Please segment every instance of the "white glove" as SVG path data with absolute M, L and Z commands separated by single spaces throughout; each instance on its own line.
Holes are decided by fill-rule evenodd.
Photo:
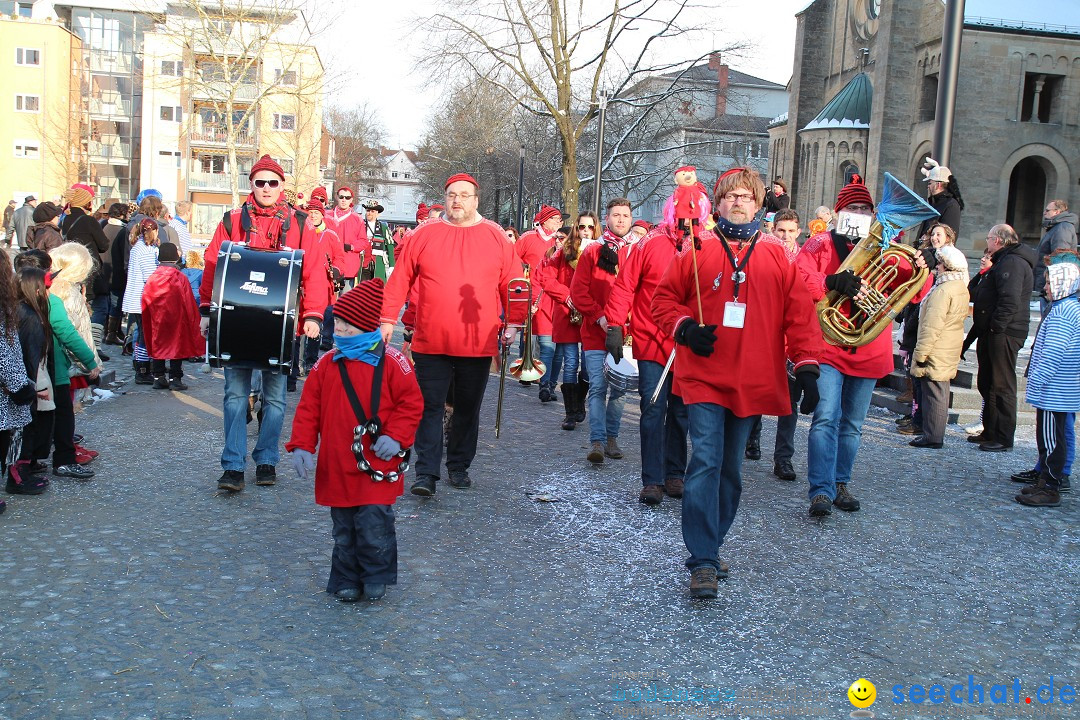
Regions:
M 311 474 L 314 470 L 316 465 L 313 453 L 297 448 L 290 452 L 290 458 L 294 469 L 301 480 L 309 479 Z
M 390 460 L 401 451 L 402 447 L 400 443 L 384 433 L 376 441 L 372 446 L 372 450 L 379 459 L 386 461 Z
M 200 331 L 203 337 L 208 337 L 210 319 L 207 315 L 200 318 Z

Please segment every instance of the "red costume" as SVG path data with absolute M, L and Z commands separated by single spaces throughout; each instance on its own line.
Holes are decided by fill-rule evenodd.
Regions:
M 371 258 L 371 244 L 366 238 L 363 219 L 351 209 L 343 210 L 336 207 L 328 211 L 325 217 L 326 221 L 337 234 L 342 244 L 344 256 L 343 265 L 339 268 L 346 278 L 354 279 L 358 275 L 362 262 Z
M 581 326 L 570 324 L 570 308 L 567 303 L 570 297 L 570 288 L 575 273 L 576 261 L 572 264 L 567 261 L 562 249 L 542 262 L 536 278 L 537 282 L 551 300 L 552 316 L 552 342 L 565 344 L 570 343 L 575 344 L 581 342 Z
M 313 453 L 319 448 L 315 479 L 315 497 L 317 504 L 332 507 L 350 507 L 375 504 L 390 505 L 402 494 L 403 481 L 374 481 L 369 474 L 358 470 L 356 457 L 351 448 L 353 442 L 354 412 L 342 384 L 335 352 L 324 355 L 310 372 L 294 415 L 291 437 L 285 448 L 289 452 L 298 448 Z M 423 410 L 423 399 L 411 366 L 402 354 L 387 346 L 384 361 L 379 417 L 382 422 L 382 432 L 400 443 L 402 447 L 411 447 Z M 362 406 L 368 411 L 371 406 L 371 391 L 375 367 L 362 361 L 343 360 Z
M 657 226 L 629 251 L 625 262 L 620 264 L 620 271 L 609 296 L 604 313 L 609 321 L 615 324 L 625 323 L 628 316 L 630 320 L 630 334 L 633 339 L 633 355 L 636 360 L 647 360 L 665 365 L 675 344 L 671 334 L 660 330 L 653 318 L 651 307 L 656 288 L 672 260 L 677 255 L 676 249 L 680 242 L 670 225 L 662 224 Z
M 617 276 L 598 267 L 597 262 L 601 249 L 604 245 L 603 241 L 585 247 L 580 257 L 570 288 L 571 301 L 584 318 L 580 331 L 582 350 L 606 350 L 606 331 L 597 324 L 597 320 L 604 316 L 605 306 Z M 618 251 L 618 266 L 622 267 L 630 250 L 630 246 L 622 245 Z
M 325 221 L 321 230 L 313 225 L 309 220 L 308 227 L 305 234 L 305 240 L 308 247 L 303 248 L 306 255 L 311 252 L 314 257 L 322 258 L 323 267 L 331 275 L 327 277 L 332 278 L 332 272 L 331 268 L 335 268 L 344 275 L 342 268 L 345 262 L 345 254 L 340 240 L 337 234 Z M 333 305 L 337 297 L 333 287 L 332 279 L 327 284 L 328 295 L 326 305 Z
M 301 238 L 307 232 L 306 221 L 298 218 L 294 210 L 280 200 L 276 205 L 269 208 L 261 208 L 256 204 L 253 196 L 249 196 L 243 207 L 253 209 L 250 213 L 252 228 L 250 233 L 245 233 L 241 225 L 244 208 L 236 208 L 230 211 L 227 226 L 224 221 L 219 224 L 204 254 L 205 265 L 200 288 L 200 311 L 208 315 L 212 295 L 218 254 L 222 243 L 226 241 L 245 242 L 253 249 L 276 249 L 285 246 L 302 250 L 308 240 Z M 303 321 L 311 320 L 321 325 L 328 298 L 332 291 L 323 263 L 309 261 L 309 256 L 306 252 L 302 265 L 301 288 L 301 317 L 297 324 L 298 332 L 302 332 Z M 287 213 L 291 216 L 288 230 L 284 238 L 280 238 L 283 217 Z M 199 355 L 202 351 L 187 356 Z
M 186 276 L 174 265 L 162 264 L 149 277 L 142 292 L 142 328 L 145 335 L 145 345 L 150 356 L 159 360 L 175 360 L 202 356 L 206 349 L 205 341 L 201 334 L 199 311 L 191 301 L 191 285 Z
M 797 366 L 816 364 L 823 342 L 812 301 L 796 267 L 787 261 L 783 249 L 775 243 L 756 243 L 749 263 L 744 269 L 748 279 L 740 286 L 739 302 L 746 304 L 743 328 L 724 327 L 725 305 L 734 298 L 733 267 L 718 238 L 712 231 L 700 230 L 701 250 L 697 251 L 698 273 L 705 324 L 717 324 L 715 350 L 709 357 L 698 356 L 684 346 L 677 346 L 672 391 L 689 404 L 706 402 L 718 404 L 742 418 L 760 414 L 782 416 L 792 412 L 785 367 L 785 353 Z M 691 252 L 686 251 L 675 257 L 656 289 L 651 310 L 660 330 L 671 337 L 686 318 L 699 321 Z M 732 250 L 741 261 L 749 243 L 732 243 Z
M 523 233 L 513 246 L 522 263 L 529 266 L 531 275 L 534 280 L 533 287 L 534 304 L 539 309 L 534 313 L 532 330 L 535 335 L 552 335 L 552 303 L 550 298 L 540 292 L 542 289 L 539 283 L 535 281 L 535 273 L 537 273 L 549 250 L 555 246 L 555 235 L 546 238 L 540 228 Z
M 422 224 L 411 233 L 386 286 L 381 322 L 395 323 L 411 289 L 415 288 L 416 310 L 412 350 L 417 353 L 450 355 L 460 357 L 495 356 L 508 282 L 522 273 L 521 265 L 500 226 L 486 219 L 469 226 L 458 226 L 442 219 L 436 219 Z

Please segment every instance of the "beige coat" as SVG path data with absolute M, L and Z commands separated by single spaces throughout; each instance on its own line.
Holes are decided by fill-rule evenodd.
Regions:
M 911 375 L 915 377 L 924 377 L 936 381 L 948 381 L 956 376 L 964 339 L 964 322 L 969 314 L 969 295 L 966 283 L 961 280 L 949 280 L 936 287 L 921 304 L 917 343 L 913 355 Z M 928 365 L 920 367 L 918 363 L 928 361 Z

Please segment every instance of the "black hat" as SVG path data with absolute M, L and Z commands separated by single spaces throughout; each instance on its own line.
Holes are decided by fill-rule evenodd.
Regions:
M 158 252 L 158 258 L 159 262 L 179 262 L 179 251 L 176 245 L 170 242 L 164 242 L 160 244 Z
M 61 208 L 51 202 L 46 201 L 39 204 L 34 210 L 32 217 L 34 223 L 43 223 L 48 222 L 61 214 Z
M 29 195 L 24 198 L 24 203 L 34 202 L 37 200 L 35 196 L 31 195 Z
M 366 202 L 362 205 L 363 209 L 368 210 L 375 210 L 380 213 L 384 212 L 384 208 L 377 200 L 371 199 Z

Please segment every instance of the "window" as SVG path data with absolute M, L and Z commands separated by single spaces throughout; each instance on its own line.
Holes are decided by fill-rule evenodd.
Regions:
M 34 95 L 21 95 L 17 94 L 15 97 L 15 110 L 22 112 L 33 112 L 35 113 L 40 111 L 40 96 Z
M 1061 106 L 1061 92 L 1064 78 L 1062 76 L 1048 75 L 1040 73 L 1026 73 L 1021 110 L 1021 121 L 1040 123 L 1060 122 Z
M 295 130 L 295 115 L 289 114 L 281 114 L 275 113 L 273 116 L 273 129 L 276 130 L 287 131 L 291 132 Z
M 409 172 L 405 172 L 404 175 L 404 179 L 410 179 L 410 174 Z
M 369 194 L 374 194 L 375 192 L 375 186 L 370 186 L 370 184 L 367 188 L 368 195 Z
M 298 85 L 298 75 L 296 70 L 290 70 L 284 71 L 278 68 L 275 72 L 275 80 L 281 85 L 294 87 Z
M 20 47 L 16 49 L 16 65 L 33 66 L 39 66 L 41 63 L 41 51 L 37 49 L 24 48 Z
M 200 165 L 202 173 L 220 174 L 224 174 L 227 158 L 223 155 L 204 155 L 200 157 Z
M 28 18 L 32 17 L 32 12 L 33 2 L 16 2 L 17 15 Z
M 36 141 L 20 140 L 16 140 L 14 147 L 14 156 L 17 158 L 22 158 L 35 159 L 40 157 L 40 143 Z
M 391 175 L 394 179 L 398 178 L 399 174 L 397 171 L 392 171 Z
M 183 61 L 161 61 L 161 75 L 179 77 L 183 75 Z
M 182 108 L 179 106 L 160 106 L 160 119 L 164 121 L 181 122 L 182 120 Z
M 279 163 L 286 174 L 293 174 L 294 170 L 294 160 L 286 158 L 277 158 L 278 163 Z

